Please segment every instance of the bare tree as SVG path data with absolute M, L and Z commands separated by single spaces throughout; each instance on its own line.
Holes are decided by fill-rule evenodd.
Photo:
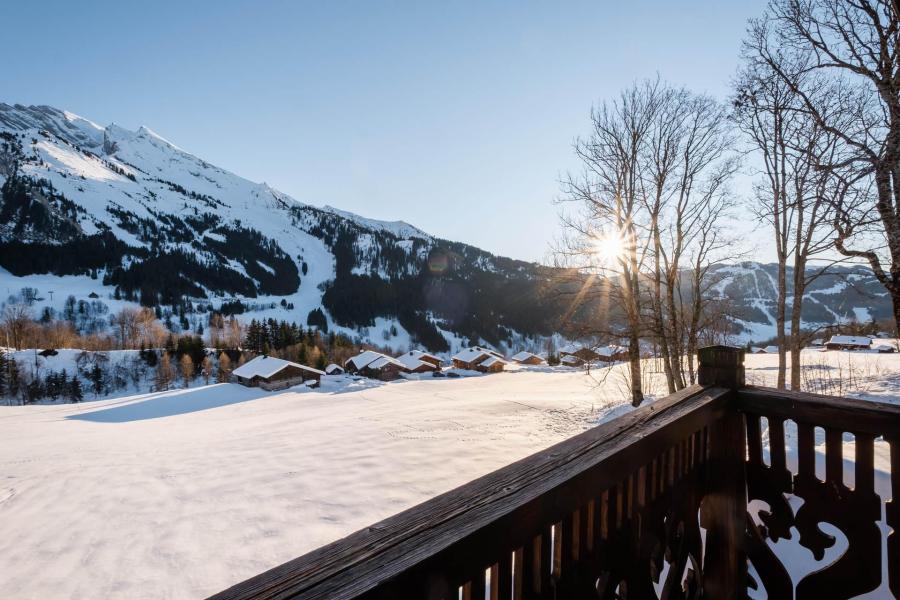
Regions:
M 564 265 L 576 267 L 563 289 L 572 296 L 571 320 L 589 324 L 581 331 L 602 338 L 624 337 L 628 340 L 631 398 L 635 405 L 641 402 L 641 339 L 652 339 L 658 351 L 670 391 L 683 388 L 692 377 L 692 361 L 685 355 L 696 349 L 705 298 L 698 295 L 707 291 L 702 281 L 685 290 L 685 273 L 697 264 L 705 272 L 706 263 L 720 249 L 723 240 L 719 232 L 728 202 L 727 185 L 737 167 L 726 109 L 714 99 L 667 86 L 657 79 L 630 87 L 617 100 L 592 111 L 592 134 L 577 141 L 574 148 L 584 167 L 583 172 L 564 181 L 565 201 L 576 204 L 578 213 L 562 217 L 566 234 L 558 254 Z M 578 314 L 579 307 L 596 303 L 596 315 Z
M 564 181 L 565 199 L 578 205 L 581 210 L 577 217 L 564 219 L 564 225 L 570 233 L 565 254 L 583 261 L 582 266 L 603 276 L 605 284 L 600 291 L 615 297 L 616 304 L 622 311 L 626 325 L 624 333 L 628 341 L 631 400 L 636 407 L 644 400 L 641 385 L 641 337 L 645 331 L 642 306 L 641 272 L 647 252 L 647 237 L 641 235 L 643 198 L 642 159 L 663 97 L 663 85 L 657 81 L 635 85 L 623 92 L 616 101 L 605 103 L 591 112 L 591 134 L 576 141 L 574 149 L 583 166 L 583 172 Z M 580 294 L 584 297 L 593 281 L 588 281 Z
M 168 390 L 172 382 L 173 375 L 170 357 L 168 352 L 163 351 L 157 363 L 155 375 L 155 387 L 157 391 L 163 391 Z
M 205 385 L 209 385 L 212 374 L 213 368 L 212 362 L 209 356 L 205 356 L 201 364 L 201 373 L 203 376 Z
M 32 312 L 30 306 L 25 302 L 17 298 L 13 297 L 4 306 L 0 320 L 2 323 L 9 343 L 17 350 L 22 349 L 25 341 L 28 330 L 33 324 Z
M 850 210 L 838 204 L 836 223 L 842 225 L 835 240 L 835 249 L 846 257 L 865 260 L 891 296 L 896 324 L 900 324 L 900 56 L 898 52 L 900 18 L 897 2 L 882 0 L 772 0 L 764 18 L 751 22 L 751 32 L 762 29 L 766 35 L 753 35 L 754 52 L 791 91 L 797 94 L 803 111 L 820 127 L 838 140 L 842 147 L 831 162 L 818 166 L 824 170 L 853 169 L 855 176 L 844 177 L 845 181 L 862 181 L 871 176 L 875 193 L 871 196 L 880 236 L 867 236 L 870 211 Z
M 222 352 L 219 356 L 218 360 L 217 377 L 217 381 L 220 383 L 227 383 L 231 373 L 231 360 L 225 352 Z

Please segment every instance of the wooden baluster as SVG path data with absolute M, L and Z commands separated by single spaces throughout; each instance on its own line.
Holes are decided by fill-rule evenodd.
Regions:
M 599 531 L 597 516 L 597 510 L 598 502 L 596 499 L 590 501 L 587 507 L 586 514 L 584 546 L 584 554 L 591 555 L 593 554 Z
M 838 488 L 844 487 L 843 478 L 842 431 L 829 428 L 826 431 L 826 481 Z
M 763 464 L 762 457 L 761 429 L 760 426 L 760 415 L 745 414 L 747 436 L 748 462 L 752 465 L 757 466 Z
M 900 437 L 887 438 L 890 448 L 891 482 L 891 498 L 886 507 L 886 523 L 893 530 L 888 539 L 887 556 L 890 588 L 896 598 L 900 598 Z
M 512 596 L 513 600 L 523 600 L 526 596 L 524 587 L 525 585 L 525 552 L 523 548 L 519 548 L 513 553 L 514 569 L 512 580 Z
M 486 591 L 485 580 L 485 571 L 479 570 L 468 583 L 470 591 L 470 600 L 485 600 Z
M 815 453 L 814 426 L 807 423 L 797 423 L 798 435 L 798 471 L 796 483 L 800 483 L 811 484 L 816 479 L 815 462 Z
M 521 575 L 522 592 L 520 597 L 526 600 L 530 600 L 541 597 L 541 587 L 542 583 L 541 570 L 541 558 L 542 536 L 538 535 L 525 545 L 522 550 Z M 521 570 L 517 565 L 517 571 Z
M 784 425 L 784 420 L 776 417 L 768 417 L 770 454 L 771 466 L 775 479 L 782 491 L 787 492 L 791 491 L 791 474 L 787 468 L 786 459 Z
M 604 490 L 601 495 L 599 523 L 600 527 L 600 537 L 603 541 L 607 541 L 609 538 L 610 524 L 610 490 Z
M 471 582 L 467 582 L 460 587 L 460 595 L 459 593 L 460 600 L 473 600 L 472 590 L 472 586 Z
M 540 546 L 540 561 L 539 565 L 540 585 L 540 591 L 542 598 L 550 594 L 552 577 L 555 571 L 554 566 L 552 530 L 552 527 L 547 527 L 541 535 Z
M 512 552 L 504 552 L 499 561 L 494 567 L 491 574 L 491 578 L 492 600 L 512 600 L 512 594 L 513 564 L 513 556 Z
M 855 433 L 855 460 L 854 491 L 859 495 L 865 495 L 874 494 L 874 436 L 870 434 L 860 433 Z

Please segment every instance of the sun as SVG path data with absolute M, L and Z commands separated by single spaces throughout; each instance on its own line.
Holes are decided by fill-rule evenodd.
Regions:
M 611 233 L 605 233 L 595 238 L 593 245 L 593 251 L 596 257 L 605 265 L 611 265 L 617 262 L 623 256 L 625 249 L 625 242 L 621 235 L 616 231 Z

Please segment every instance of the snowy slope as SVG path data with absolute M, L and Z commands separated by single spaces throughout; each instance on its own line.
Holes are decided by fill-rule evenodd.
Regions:
M 270 392 L 226 384 L 74 405 L 0 407 L 0 553 L 4 558 L 0 597 L 24 599 L 63 598 L 201 598 L 580 432 L 591 425 L 629 411 L 626 365 L 618 365 L 592 379 L 584 371 L 539 367 L 471 378 L 389 382 L 325 376 L 321 390 Z M 804 351 L 803 364 L 855 370 L 860 388 L 844 392 L 883 401 L 900 403 L 900 355 Z M 747 355 L 747 382 L 771 385 L 775 376 L 773 355 Z M 648 368 L 647 392 L 665 393 L 663 373 Z M 875 466 L 882 482 L 890 468 L 886 454 L 879 453 Z M 811 563 L 811 552 L 799 547 L 794 550 Z
M 25 286 L 37 287 L 45 301 L 36 310 L 48 305 L 58 310 L 68 293 L 95 292 L 105 301 L 113 297 L 157 306 L 207 300 L 212 307 L 237 298 L 255 307 L 239 318 L 277 318 L 304 322 L 309 311 L 323 306 L 323 290 L 337 278 L 378 278 L 359 285 L 372 287 L 397 278 L 413 279 L 428 268 L 428 255 L 442 244 L 409 223 L 378 221 L 330 207 L 318 208 L 298 201 L 264 183 L 254 183 L 194 156 L 145 127 L 132 131 L 113 124 L 103 127 L 71 113 L 44 106 L 0 105 L 0 183 L 5 191 L 0 199 L 0 268 L 0 289 L 11 293 Z M 338 323 L 367 339 L 405 351 L 412 342 L 409 335 L 383 340 L 383 331 L 405 330 L 395 308 L 378 308 L 373 315 L 355 320 L 340 314 L 337 320 L 325 305 L 331 328 Z M 445 243 L 463 281 L 472 271 L 499 272 L 493 256 L 462 244 Z M 407 327 L 415 320 L 419 335 L 454 329 L 421 302 L 405 310 Z M 502 259 L 513 264 L 509 271 L 518 278 L 533 265 Z M 443 335 L 452 345 L 458 334 Z M 55 284 L 46 278 L 54 275 L 60 278 Z M 282 309 L 282 300 L 293 308 Z

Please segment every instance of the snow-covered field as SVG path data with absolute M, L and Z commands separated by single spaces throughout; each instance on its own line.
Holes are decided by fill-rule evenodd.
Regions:
M 345 377 L 328 379 L 321 390 L 272 393 L 226 384 L 73 405 L 0 407 L 0 598 L 199 598 L 207 595 L 559 441 L 626 410 L 624 369 L 617 367 L 607 374 L 540 367 L 479 377 L 382 383 Z M 810 353 L 809 361 L 852 361 L 867 396 L 900 403 L 900 355 Z M 757 383 L 772 381 L 775 356 L 747 356 L 748 378 Z M 647 376 L 653 387 L 661 383 L 658 375 Z

